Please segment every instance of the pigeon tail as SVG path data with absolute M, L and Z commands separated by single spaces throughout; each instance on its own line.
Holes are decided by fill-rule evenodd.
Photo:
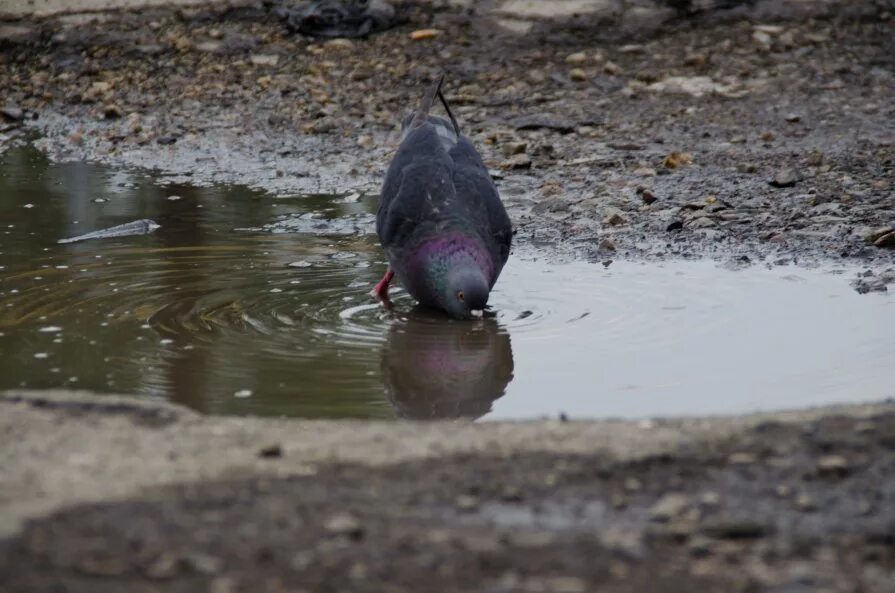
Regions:
M 440 89 L 445 77 L 443 73 L 433 84 L 422 97 L 419 108 L 416 111 L 413 118 L 410 123 L 409 129 L 412 130 L 422 125 L 427 119 L 431 108 L 437 96 L 440 96 L 441 92 Z

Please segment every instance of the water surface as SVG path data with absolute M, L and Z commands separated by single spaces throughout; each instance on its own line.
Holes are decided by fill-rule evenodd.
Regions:
M 593 264 L 555 261 L 524 245 L 516 250 L 491 299 L 495 317 L 468 322 L 454 321 L 413 308 L 411 300 L 398 289 L 393 310 L 384 309 L 367 295 L 386 267 L 372 232 L 375 196 L 270 196 L 239 187 L 197 187 L 172 184 L 149 172 L 120 171 L 78 163 L 52 165 L 33 151 L 19 149 L 0 158 L 0 387 L 70 387 L 166 398 L 208 413 L 380 418 L 484 417 L 490 419 L 550 416 L 591 417 L 723 413 L 886 398 L 895 395 L 895 298 L 889 295 L 857 295 L 846 281 L 856 270 L 833 266 L 816 270 L 754 266 L 734 273 L 707 262 Z M 162 226 L 152 234 L 61 244 L 57 240 L 139 219 L 152 219 Z

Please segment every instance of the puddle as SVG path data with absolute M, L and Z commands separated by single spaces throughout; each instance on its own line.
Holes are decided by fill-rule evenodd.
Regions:
M 838 402 L 865 401 L 895 396 L 895 295 L 858 295 L 848 285 L 856 269 L 750 268 L 732 273 L 708 262 L 587 264 L 582 262 L 550 263 L 522 247 L 511 259 L 491 300 L 496 317 L 469 322 L 452 321 L 413 309 L 411 300 L 398 291 L 393 312 L 385 311 L 367 295 L 386 265 L 372 233 L 375 199 L 357 195 L 273 198 L 239 187 L 165 185 L 164 177 L 79 164 L 51 165 L 31 150 L 10 150 L 0 160 L 0 389 L 67 387 L 167 398 L 207 413 L 380 418 L 483 417 L 497 419 L 567 415 L 572 418 L 728 413 Z M 56 240 L 140 219 L 151 219 L 162 225 L 153 234 L 60 244 Z

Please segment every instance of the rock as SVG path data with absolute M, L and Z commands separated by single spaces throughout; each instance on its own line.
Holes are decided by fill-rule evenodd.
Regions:
M 331 517 L 325 521 L 323 528 L 328 532 L 334 535 L 343 536 L 353 539 L 361 539 L 365 531 L 359 519 L 348 513 L 341 513 Z
M 797 508 L 804 512 L 811 512 L 817 510 L 817 504 L 812 497 L 806 494 L 800 494 L 796 499 L 795 503 Z
M 767 142 L 772 142 L 776 137 L 774 133 L 769 131 L 768 131 L 761 133 L 760 138 L 761 140 Z
M 887 284 L 883 279 L 875 276 L 859 278 L 851 282 L 852 287 L 860 294 L 867 294 L 873 292 L 888 292 Z
M 603 238 L 598 245 L 598 249 L 602 251 L 609 251 L 613 252 L 616 251 L 616 246 L 613 240 L 609 238 Z
M 669 232 L 673 231 L 682 230 L 683 228 L 683 222 L 679 220 L 675 220 L 668 224 L 665 230 Z
M 674 493 L 664 495 L 650 510 L 649 513 L 651 520 L 659 522 L 666 522 L 681 515 L 689 504 L 689 500 L 685 495 Z
M 25 114 L 24 110 L 19 108 L 10 106 L 5 106 L 7 107 L 0 108 L 0 116 L 4 121 L 11 122 L 19 122 L 25 119 Z
M 172 135 L 165 135 L 157 138 L 156 141 L 159 145 L 169 145 L 173 144 L 177 141 L 177 137 Z
M 410 33 L 410 38 L 415 41 L 425 40 L 434 38 L 441 34 L 441 32 L 439 29 L 430 28 L 424 29 L 416 30 Z
M 526 152 L 528 147 L 528 144 L 524 142 L 510 142 L 502 145 L 502 152 L 506 157 L 510 157 L 515 155 L 522 154 Z
M 123 117 L 123 110 L 118 105 L 114 104 L 108 104 L 103 107 L 103 114 L 106 119 L 117 119 Z
M 574 68 L 569 71 L 569 77 L 572 81 L 581 82 L 588 80 L 587 73 L 583 69 L 579 68 Z
M 657 175 L 657 171 L 655 169 L 648 167 L 638 167 L 631 172 L 636 176 L 649 177 Z
M 502 168 L 507 169 L 530 169 L 532 165 L 532 159 L 524 154 L 518 154 L 501 164 Z
M 675 151 L 668 154 L 664 159 L 663 163 L 666 168 L 673 169 L 682 166 L 688 165 L 692 163 L 692 156 L 687 153 L 683 153 Z
M 873 245 L 880 239 L 889 234 L 895 232 L 895 226 L 886 226 L 871 231 L 864 236 L 864 241 L 869 244 Z
M 849 466 L 848 462 L 843 456 L 837 455 L 827 455 L 820 458 L 817 462 L 817 470 L 821 475 L 837 477 L 841 477 L 847 474 L 849 470 Z
M 7 44 L 21 44 L 39 40 L 40 34 L 38 29 L 26 26 L 7 24 L 2 24 L 0 27 L 0 46 Z
M 882 235 L 873 242 L 874 247 L 885 248 L 895 248 L 895 231 Z
M 458 509 L 466 511 L 470 511 L 478 508 L 479 504 L 479 499 L 473 496 L 469 495 L 459 495 L 455 501 L 455 505 Z
M 763 537 L 770 534 L 772 530 L 770 526 L 753 519 L 745 517 L 741 518 L 733 517 L 721 517 L 705 521 L 702 526 L 702 532 L 711 537 L 718 539 L 750 539 Z
M 702 228 L 710 228 L 716 226 L 716 222 L 712 219 L 703 215 L 702 217 L 698 217 L 690 221 L 686 226 L 689 228 L 697 229 Z
M 583 52 L 577 52 L 571 54 L 566 57 L 565 62 L 570 65 L 580 65 L 585 64 L 588 60 L 587 55 Z
M 626 224 L 627 220 L 621 211 L 617 209 L 609 209 L 607 213 L 602 222 L 604 226 L 618 226 Z
M 774 187 L 781 188 L 792 187 L 801 180 L 801 176 L 792 168 L 787 168 L 778 172 L 773 179 L 768 182 Z
M 354 47 L 354 42 L 349 39 L 343 38 L 338 38 L 334 39 L 331 39 L 325 42 L 322 46 L 326 49 L 335 50 L 345 50 L 350 49 Z
M 709 94 L 716 94 L 729 97 L 740 97 L 746 92 L 732 86 L 714 82 L 710 77 L 704 76 L 687 77 L 677 76 L 671 76 L 650 84 L 646 87 L 649 91 L 689 95 L 697 98 Z
M 194 49 L 199 52 L 206 53 L 220 53 L 223 49 L 223 43 L 220 41 L 211 40 L 213 41 L 205 41 L 195 44 Z
M 644 189 L 640 192 L 642 201 L 646 204 L 649 205 L 657 201 L 658 199 L 653 192 L 648 189 Z
M 258 456 L 262 458 L 279 458 L 283 456 L 283 451 L 281 445 L 277 444 L 273 444 L 264 447 L 258 451 Z
M 793 113 L 791 113 L 785 116 L 785 120 L 790 123 L 795 123 L 800 121 L 801 120 L 801 116 L 797 114 Z
M 758 460 L 754 454 L 746 452 L 738 452 L 730 455 L 727 460 L 729 464 L 734 465 L 748 465 L 753 464 Z
M 250 57 L 250 61 L 253 65 L 264 66 L 276 66 L 279 60 L 279 56 L 275 54 L 252 54 Z
M 618 65 L 611 61 L 606 61 L 603 65 L 603 73 L 610 75 L 616 75 L 620 73 L 622 69 Z
M 358 146 L 365 148 L 370 148 L 373 144 L 373 138 L 367 135 L 363 135 L 358 137 L 357 142 Z

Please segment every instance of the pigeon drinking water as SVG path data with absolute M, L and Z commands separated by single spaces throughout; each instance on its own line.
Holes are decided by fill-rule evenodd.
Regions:
M 395 274 L 409 293 L 423 305 L 444 311 L 454 318 L 465 318 L 485 308 L 491 290 L 508 258 L 512 235 L 511 223 L 485 165 L 468 138 L 464 137 L 441 91 L 443 76 L 425 93 L 418 109 L 405 118 L 402 125 L 402 141 L 387 171 L 377 216 L 377 232 L 391 265 L 373 293 L 386 301 L 389 282 Z M 428 114 L 437 96 L 442 101 L 450 121 Z

